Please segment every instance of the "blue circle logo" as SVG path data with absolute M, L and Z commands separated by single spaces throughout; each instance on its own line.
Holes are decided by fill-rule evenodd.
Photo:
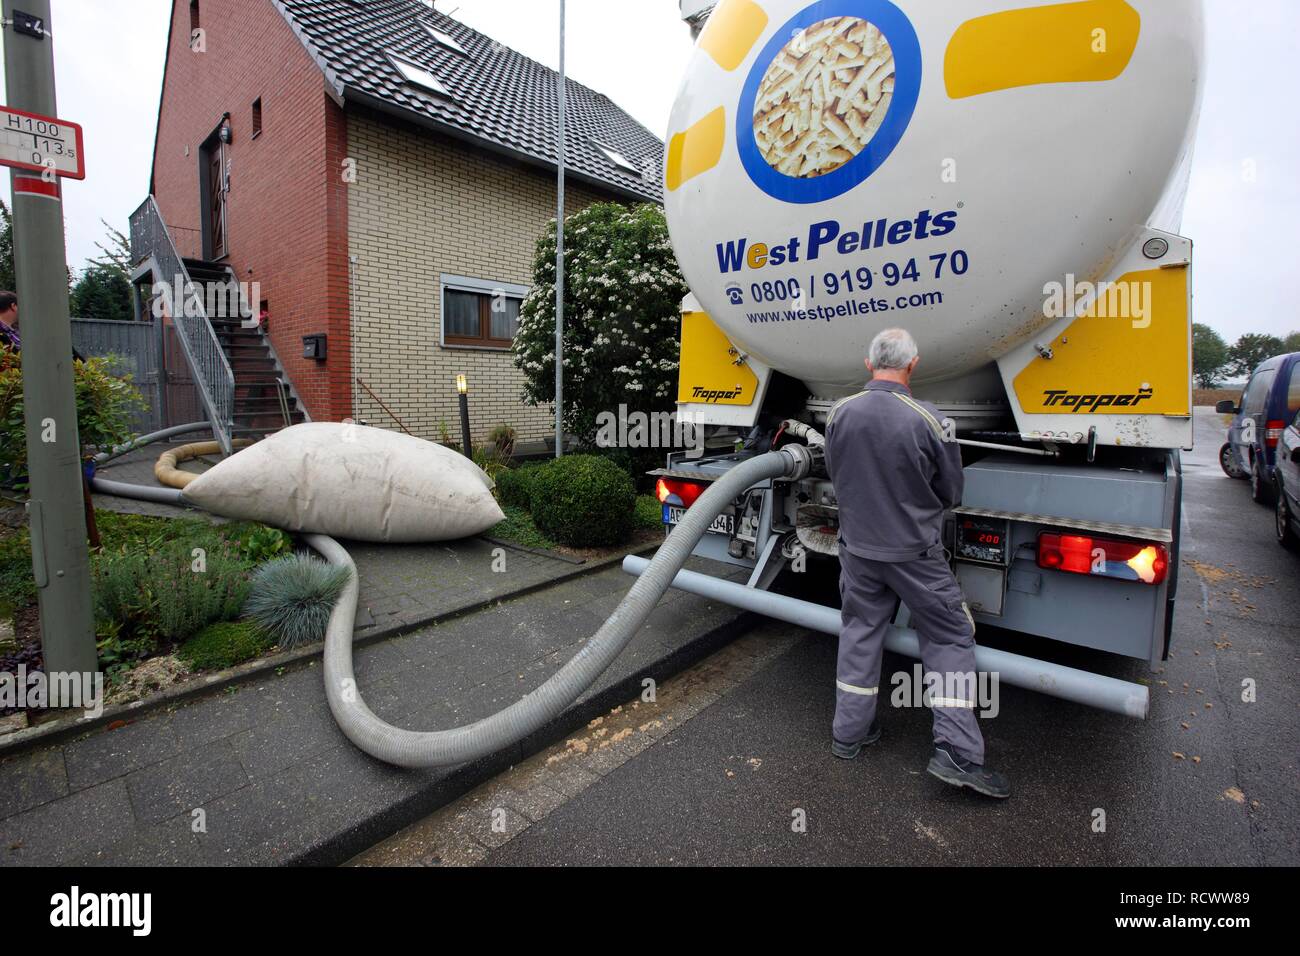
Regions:
M 769 196 L 788 202 L 806 204 L 833 199 L 867 180 L 890 156 L 910 124 L 919 96 L 922 73 L 921 49 L 914 27 L 900 9 L 888 0 L 821 0 L 798 13 L 773 35 L 756 60 L 743 88 L 737 116 L 736 139 L 741 160 L 752 181 Z M 851 133 L 828 151 L 817 152 L 824 165 L 817 169 L 790 174 L 824 125 L 803 132 L 797 118 L 786 117 L 799 103 L 794 94 L 803 95 L 803 89 L 771 89 L 765 82 L 777 58 L 783 56 L 809 77 L 811 70 L 802 68 L 807 55 L 820 57 L 815 65 L 825 64 L 822 77 L 811 76 L 810 83 L 822 82 L 821 97 L 836 97 L 825 85 L 854 68 L 865 74 L 868 69 L 844 51 L 853 48 L 852 31 L 867 28 L 878 30 L 894 60 L 892 97 L 882 118 L 865 118 L 856 110 L 835 110 L 828 119 L 823 113 L 822 124 L 845 127 Z M 774 94 L 783 100 L 784 110 L 772 109 L 773 129 L 791 142 L 784 147 L 767 139 L 760 145 L 755 112 L 761 92 L 769 104 Z M 847 89 L 857 98 L 865 94 L 865 76 L 847 81 Z M 846 30 L 812 27 L 839 18 Z M 788 84 L 794 71 L 791 65 L 775 75 Z M 844 17 L 866 24 L 846 24 Z

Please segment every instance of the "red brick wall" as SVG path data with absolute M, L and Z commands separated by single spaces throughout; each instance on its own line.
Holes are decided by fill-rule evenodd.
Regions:
M 261 283 L 260 298 L 269 301 L 271 339 L 294 385 L 315 420 L 341 420 L 351 413 L 351 367 L 348 301 L 347 198 L 342 163 L 347 154 L 347 125 L 342 111 L 327 93 L 325 78 L 270 0 L 200 0 L 206 53 L 189 49 L 190 0 L 173 0 L 171 39 L 154 162 L 154 188 L 163 216 L 183 254 L 198 256 L 201 219 L 199 149 L 229 111 L 234 141 L 227 148 L 232 184 L 227 199 L 229 261 L 241 281 Z M 303 334 L 328 332 L 328 360 L 322 363 L 301 359 Z M 263 133 L 253 139 L 252 105 L 260 96 L 263 110 Z

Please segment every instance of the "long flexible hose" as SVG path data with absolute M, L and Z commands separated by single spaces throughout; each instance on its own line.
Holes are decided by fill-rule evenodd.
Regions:
M 329 620 L 324 649 L 324 678 L 328 705 L 344 735 L 364 752 L 386 763 L 412 768 L 453 765 L 478 759 L 526 738 L 564 711 L 597 680 L 636 634 L 715 519 L 734 499 L 754 485 L 769 479 L 802 477 L 812 462 L 803 446 L 792 446 L 742 462 L 725 473 L 698 498 L 605 623 L 569 662 L 538 688 L 504 710 L 468 725 L 448 730 L 423 732 L 403 730 L 384 722 L 367 707 L 355 682 L 352 645 L 359 588 L 355 565 L 345 549 L 331 537 L 315 534 L 304 536 L 307 542 L 331 564 L 349 569 L 349 578 Z M 180 505 L 184 503 L 179 490 L 132 485 L 96 477 L 91 484 L 100 493 Z M 196 427 L 184 426 L 140 438 L 115 452 L 121 453 Z
M 104 464 L 123 455 L 152 443 L 180 435 L 197 431 L 212 430 L 209 422 L 204 421 L 173 426 L 132 440 L 95 456 L 95 462 L 100 465 Z
M 560 714 L 593 684 L 634 637 L 716 517 L 749 487 L 768 479 L 796 476 L 807 462 L 784 449 L 751 459 L 730 469 L 699 497 L 609 618 L 575 656 L 543 684 L 512 705 L 488 717 L 455 729 L 425 732 L 400 729 L 383 721 L 367 707 L 356 684 L 351 653 L 358 588 L 355 567 L 346 551 L 331 538 L 309 535 L 307 541 L 332 563 L 351 568 L 353 573 L 330 618 L 324 649 L 324 679 L 329 707 L 345 736 L 363 751 L 386 763 L 412 768 L 454 765 L 484 757 L 531 735 Z

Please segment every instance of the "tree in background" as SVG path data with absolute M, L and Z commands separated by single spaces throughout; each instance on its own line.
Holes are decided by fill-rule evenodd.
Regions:
M 1284 338 L 1283 343 L 1283 350 L 1288 353 L 1296 352 L 1300 352 L 1300 331 L 1293 331 Z
M 1274 335 L 1252 333 L 1241 336 L 1228 350 L 1228 370 L 1232 375 L 1247 376 L 1264 360 L 1284 352 L 1285 348 L 1282 340 Z
M 123 233 L 101 220 L 108 231 L 107 244 L 95 243 L 102 255 L 89 261 L 86 269 L 71 289 L 71 313 L 73 317 L 121 320 L 129 320 L 134 317 L 131 299 L 131 262 L 129 240 Z M 14 258 L 14 241 L 12 215 L 4 201 L 0 199 L 0 290 L 17 291 Z
M 108 232 L 108 244 L 96 242 L 101 255 L 89 261 L 86 269 L 71 291 L 71 313 L 74 317 L 126 321 L 134 318 L 130 277 L 130 241 L 123 233 L 101 220 Z
M 565 300 L 564 419 L 565 429 L 590 448 L 595 442 L 601 412 L 617 413 L 621 404 L 631 413 L 674 412 L 678 363 L 680 301 L 688 291 L 671 248 L 663 210 L 650 204 L 630 208 L 615 203 L 599 203 L 565 219 Z M 525 376 L 524 401 L 532 406 L 555 401 L 555 273 L 556 233 L 554 221 L 538 242 L 533 271 L 533 287 L 521 306 L 519 329 L 514 341 L 514 363 Z
M 14 259 L 12 214 L 4 201 L 0 199 L 0 290 L 13 292 L 16 288 L 16 277 Z
M 115 271 L 101 266 L 90 266 L 77 281 L 72 290 L 70 304 L 71 315 L 76 318 L 102 319 L 124 321 L 133 319 L 130 282 Z
M 1197 385 L 1202 388 L 1209 389 L 1218 387 L 1228 360 L 1228 348 L 1222 337 L 1209 326 L 1198 323 L 1193 323 L 1193 372 Z

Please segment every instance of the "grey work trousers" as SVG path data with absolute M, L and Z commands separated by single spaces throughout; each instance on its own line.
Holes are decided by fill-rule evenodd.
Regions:
M 957 582 L 939 547 L 917 559 L 898 563 L 869 560 L 851 553 L 840 543 L 842 619 L 837 668 L 837 703 L 833 729 L 835 739 L 848 744 L 865 738 L 876 717 L 884 641 L 899 598 L 908 606 L 918 636 L 927 686 L 923 697 L 932 709 L 934 742 L 949 744 L 959 756 L 982 766 L 985 747 L 975 711 L 978 705 L 974 626 Z

